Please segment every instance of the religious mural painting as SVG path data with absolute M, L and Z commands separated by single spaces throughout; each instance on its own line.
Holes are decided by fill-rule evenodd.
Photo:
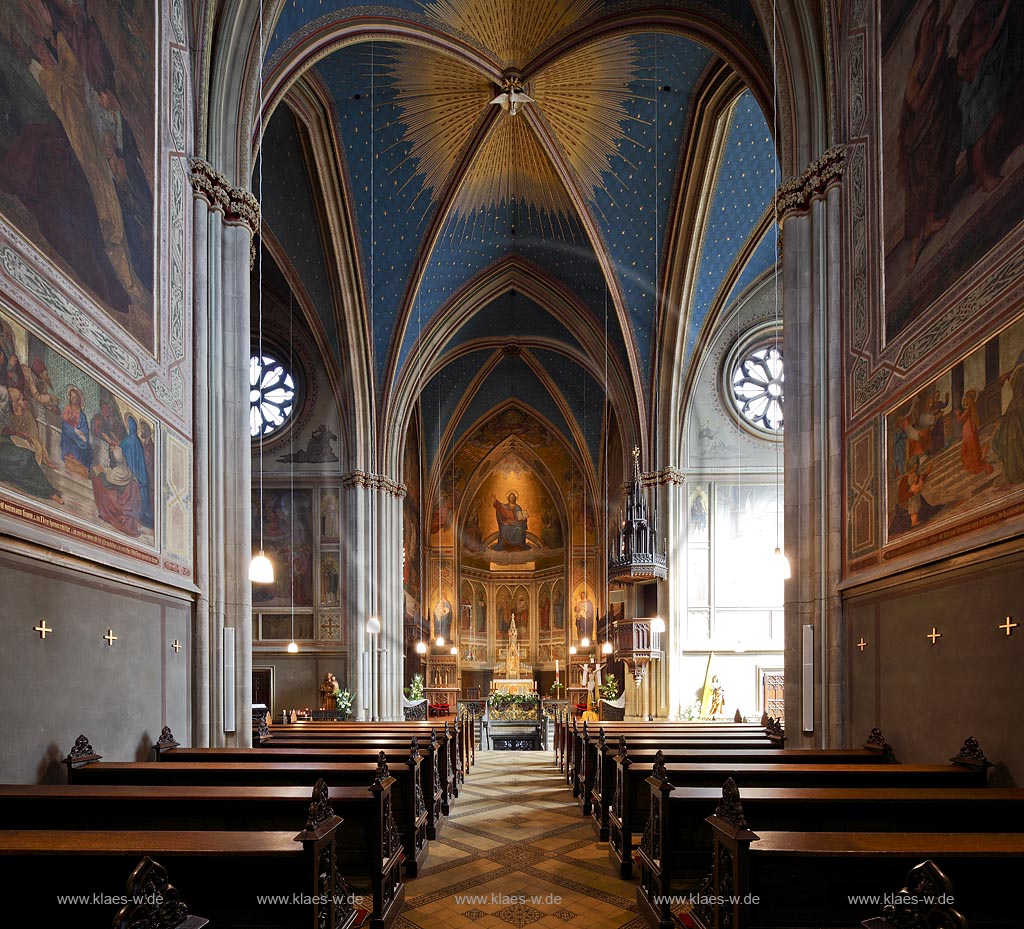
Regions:
M 421 490 L 418 422 L 414 419 L 410 426 L 403 453 L 402 479 L 407 490 L 403 500 L 403 574 L 404 620 L 406 626 L 419 626 L 422 617 L 421 566 Z
M 447 642 L 452 641 L 454 625 L 454 613 L 451 599 L 446 593 L 442 593 L 434 603 L 432 611 L 433 635 L 434 639 L 443 639 Z
M 1024 75 L 1024 6 L 1007 0 L 895 0 L 884 5 L 882 19 L 882 84 L 904 91 L 882 96 L 885 269 L 885 338 L 891 340 L 947 290 L 959 276 L 995 246 L 1024 216 L 1024 96 L 1019 91 Z
M 70 520 L 79 521 L 153 548 L 156 544 L 155 526 L 161 505 L 157 426 L 153 420 L 5 314 L 0 314 L 0 487 Z
M 475 637 L 486 637 L 487 631 L 487 600 L 485 587 L 481 584 L 475 584 L 474 589 L 473 624 L 473 632 Z
M 337 542 L 340 537 L 340 518 L 339 495 L 336 489 L 321 489 L 319 498 L 320 532 L 321 540 L 325 542 Z
M 585 637 L 593 641 L 595 636 L 595 601 L 591 588 L 582 585 L 578 590 L 574 598 L 572 613 L 573 626 L 572 631 L 576 641 L 582 641 Z
M 1020 318 L 886 413 L 887 539 L 891 540 L 1001 504 L 1024 493 L 1024 317 Z
M 271 584 L 253 584 L 253 604 L 259 608 L 292 605 L 311 608 L 314 604 L 314 528 L 312 518 L 312 494 L 311 490 L 273 489 L 266 488 L 263 495 L 263 525 L 262 544 L 266 554 L 274 565 L 275 579 Z M 253 493 L 252 527 L 254 552 L 260 545 L 260 504 L 258 490 Z
M 7 102 L 0 112 L 0 211 L 35 248 L 93 297 L 108 315 L 152 352 L 154 333 L 156 66 L 155 34 L 159 5 L 140 0 L 40 2 L 33 0 L 10 0 L 0 6 L 0 95 Z
M 321 552 L 320 573 L 320 606 L 340 606 L 340 564 L 339 553 L 334 551 Z

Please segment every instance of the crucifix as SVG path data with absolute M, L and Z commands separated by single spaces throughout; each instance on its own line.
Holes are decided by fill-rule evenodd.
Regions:
M 38 632 L 41 639 L 45 640 L 48 633 L 54 631 L 52 627 L 48 627 L 44 618 L 37 627 L 33 627 L 34 631 Z
M 857 645 L 857 647 L 863 652 L 866 647 L 867 647 L 868 643 L 864 640 L 863 635 Z
M 112 629 L 108 628 L 107 632 L 102 638 L 106 640 L 108 647 L 111 647 L 118 638 L 117 636 L 113 634 Z
M 934 625 L 932 631 L 925 636 L 931 639 L 931 644 L 935 645 L 938 638 L 942 637 L 942 634 L 937 631 Z

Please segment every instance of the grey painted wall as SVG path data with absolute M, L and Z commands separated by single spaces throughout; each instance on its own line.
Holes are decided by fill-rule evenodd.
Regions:
M 301 650 L 296 656 L 255 652 L 253 658 L 253 668 L 273 668 L 273 685 L 272 710 L 275 722 L 279 720 L 282 710 L 317 708 L 319 699 L 319 686 L 326 672 L 333 673 L 341 686 L 355 693 L 355 682 L 347 679 L 347 657 L 335 655 L 319 655 L 310 651 L 304 654 Z
M 0 551 L 0 632 L 5 646 L 0 650 L 0 695 L 5 723 L 2 727 L 4 751 L 0 759 L 0 780 L 9 783 L 64 782 L 66 773 L 61 762 L 81 733 L 88 737 L 95 751 L 107 760 L 143 760 L 166 724 L 183 745 L 191 742 L 191 603 Z M 43 641 L 34 629 L 43 618 L 53 630 Z M 118 638 L 110 647 L 103 638 L 109 627 Z M 183 647 L 177 652 L 170 646 L 177 639 Z
M 1024 555 L 1019 554 L 984 564 L 962 568 L 849 599 L 844 610 L 847 621 L 847 671 L 851 740 L 858 745 L 877 724 L 901 762 L 942 763 L 955 754 L 967 737 L 974 736 L 996 768 L 990 775 L 996 784 L 1024 784 L 1024 739 L 1020 734 L 1019 708 L 1024 702 Z M 999 626 L 1009 614 L 1022 625 L 1009 636 Z M 942 635 L 933 646 L 927 635 L 934 627 Z M 863 651 L 856 645 L 862 638 L 867 643 Z

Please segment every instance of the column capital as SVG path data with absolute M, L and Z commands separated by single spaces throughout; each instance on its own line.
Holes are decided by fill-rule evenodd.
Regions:
M 405 496 L 407 492 L 407 486 L 392 479 L 386 475 L 367 472 L 360 469 L 355 469 L 342 476 L 341 481 L 343 487 L 347 489 L 357 486 L 372 490 L 382 490 L 392 496 L 400 498 Z
M 232 186 L 224 175 L 203 159 L 193 157 L 189 159 L 190 179 L 195 196 L 203 199 L 209 204 L 210 208 L 223 214 L 226 223 L 245 226 L 253 236 L 258 232 L 260 217 L 260 206 L 256 198 L 250 191 L 243 187 Z
M 841 182 L 845 169 L 846 145 L 838 145 L 829 149 L 818 159 L 810 163 L 800 175 L 780 186 L 775 197 L 775 214 L 780 225 L 791 216 L 807 212 L 814 201 L 823 198 L 829 189 Z

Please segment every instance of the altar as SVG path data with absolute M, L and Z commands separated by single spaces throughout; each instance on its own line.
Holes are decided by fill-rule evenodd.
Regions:
M 514 613 L 510 625 L 507 651 L 505 662 L 495 666 L 490 686 L 490 694 L 524 694 L 535 693 L 536 689 L 531 666 L 521 662 L 518 646 L 518 635 Z

